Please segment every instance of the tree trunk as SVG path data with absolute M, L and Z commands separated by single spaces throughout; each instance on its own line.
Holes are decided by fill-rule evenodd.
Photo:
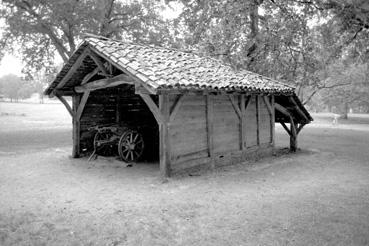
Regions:
M 343 119 L 348 119 L 348 115 L 349 107 L 348 103 L 346 102 L 344 106 L 344 111 L 341 117 Z

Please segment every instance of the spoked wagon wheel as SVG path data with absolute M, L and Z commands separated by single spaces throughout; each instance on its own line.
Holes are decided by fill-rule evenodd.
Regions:
M 118 149 L 119 155 L 123 161 L 128 162 L 128 163 L 137 161 L 142 155 L 144 148 L 144 143 L 142 135 L 136 131 L 132 130 L 127 130 L 121 137 L 118 145 Z
M 98 132 L 95 134 L 94 141 L 94 148 L 96 152 L 96 154 L 103 156 L 110 156 L 114 155 L 115 151 L 116 151 L 114 147 L 116 145 L 112 143 L 107 143 L 107 141 L 108 141 L 114 137 L 114 133 L 110 131 L 101 131 L 103 132 Z

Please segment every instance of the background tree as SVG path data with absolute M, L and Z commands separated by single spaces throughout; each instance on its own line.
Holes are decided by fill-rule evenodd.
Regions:
M 23 99 L 28 98 L 32 94 L 32 90 L 31 85 L 17 76 L 12 74 L 10 74 L 4 76 L 0 78 L 1 89 L 0 94 L 4 94 L 5 97 L 10 99 L 12 103 L 13 101 L 18 102 L 19 99 Z
M 2 50 L 11 51 L 15 48 L 14 44 L 20 44 L 22 56 L 28 70 L 36 71 L 45 67 L 52 68 L 56 52 L 65 62 L 70 57 L 84 33 L 91 33 L 121 39 L 128 39 L 132 41 L 158 44 L 162 44 L 162 37 L 168 36 L 165 24 L 158 16 L 159 4 L 155 1 L 144 0 L 138 1 L 98 0 L 50 0 L 46 1 L 40 0 L 2 0 L 2 4 L 0 7 L 0 16 L 6 23 L 1 40 Z

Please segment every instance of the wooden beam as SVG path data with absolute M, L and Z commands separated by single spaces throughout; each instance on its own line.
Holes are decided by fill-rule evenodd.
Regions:
M 289 100 L 296 106 L 294 107 L 299 114 L 305 119 L 305 121 L 309 122 L 309 120 L 307 116 L 305 114 L 300 108 L 294 99 L 292 95 L 291 97 L 290 95 Z
M 292 134 L 290 130 L 286 125 L 284 122 L 280 122 L 280 123 L 290 136 L 292 135 L 290 134 Z
M 260 116 L 260 96 L 258 95 L 256 95 L 256 110 L 257 126 L 257 144 L 259 147 L 260 143 L 260 121 L 261 123 Z
M 214 113 L 212 96 L 210 95 L 206 95 L 206 117 L 207 135 L 207 139 L 208 155 L 211 159 L 211 168 L 213 169 L 215 168 L 214 161 L 214 149 L 213 136 L 214 122 L 213 124 L 214 117 Z
M 64 105 L 72 117 L 72 119 L 74 115 L 73 110 L 69 104 L 65 99 L 64 97 L 63 99 L 63 96 L 56 94 L 56 96 Z
M 291 133 L 290 138 L 290 149 L 292 152 L 296 152 L 297 148 L 297 132 L 295 123 L 292 117 L 290 117 L 290 124 L 291 130 L 290 128 Z
M 241 138 L 240 136 L 241 142 L 241 150 L 247 149 L 246 148 L 246 116 L 245 99 L 245 95 L 240 95 L 240 103 L 241 115 L 240 130 Z
M 166 181 L 166 178 L 170 176 L 170 168 L 171 160 L 169 132 L 169 99 L 169 95 L 163 94 L 164 95 L 159 95 L 159 108 L 162 119 L 162 121 L 160 125 L 159 126 L 159 136 L 160 134 L 159 144 L 160 154 L 159 152 L 160 162 L 160 171 L 163 181 Z
M 141 85 L 145 88 L 151 93 L 149 94 L 156 94 L 156 90 L 150 86 L 146 83 L 144 82 L 134 74 L 129 71 L 112 60 L 111 59 L 110 57 L 102 53 L 101 53 L 93 47 L 90 47 L 91 51 L 92 50 L 100 56 L 102 57 L 107 61 L 111 63 L 115 66 L 121 70 L 125 73 L 131 76 L 135 81 L 136 82 Z M 138 94 L 137 92 L 136 94 Z
M 242 117 L 240 109 L 236 103 L 234 99 L 233 95 L 228 95 L 228 97 L 237 115 L 240 120 L 241 120 Z
M 289 118 L 292 117 L 288 110 L 284 107 L 277 103 L 275 103 L 275 109 L 277 110 Z
M 149 94 L 147 95 L 153 94 L 145 88 L 145 87 L 140 84 L 136 83 L 135 86 L 135 94 Z
M 114 87 L 123 84 L 134 84 L 134 80 L 129 76 L 125 74 L 121 74 L 114 77 L 97 80 L 87 83 L 83 85 L 74 87 L 74 90 L 78 93 L 82 93 L 88 91 L 93 91 L 95 90 L 102 89 L 110 87 Z
M 76 95 L 72 96 L 72 98 L 73 115 L 74 115 L 72 122 L 73 122 L 72 136 L 73 142 L 72 157 L 74 158 L 78 158 L 80 154 L 80 121 L 76 119 L 78 118 L 76 116 L 79 103 L 80 99 L 80 95 Z
M 176 99 L 173 104 L 172 109 L 170 111 L 170 115 L 169 122 L 172 122 L 174 120 L 179 109 L 182 104 L 183 101 L 185 97 L 182 93 L 182 95 L 178 95 L 176 98 Z
M 155 104 L 150 95 L 146 94 L 139 94 L 149 108 L 150 110 L 153 114 L 156 120 L 159 125 L 163 123 L 164 121 L 164 119 L 161 112 L 160 113 L 159 107 Z
M 76 115 L 76 119 L 79 121 L 82 115 L 83 111 L 88 99 L 90 92 L 91 91 L 86 91 L 83 95 L 81 100 L 78 106 L 78 107 L 75 117 Z
M 109 76 L 110 75 L 107 71 L 103 64 L 97 55 L 95 54 L 90 50 L 89 50 L 88 54 L 99 68 L 102 73 L 106 76 Z
M 54 90 L 62 88 L 67 82 L 74 74 L 81 65 L 82 65 L 83 61 L 86 57 L 88 53 L 88 52 L 86 49 L 77 59 L 75 62 L 66 74 L 59 83 Z
M 93 71 L 87 74 L 83 79 L 81 83 L 81 85 L 84 85 L 85 84 L 100 71 L 99 67 L 96 67 Z

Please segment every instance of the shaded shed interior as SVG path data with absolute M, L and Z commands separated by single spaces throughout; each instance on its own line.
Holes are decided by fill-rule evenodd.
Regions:
M 131 129 L 137 130 L 139 132 L 143 135 L 145 146 L 143 157 L 141 160 L 158 161 L 158 125 L 150 110 L 139 95 L 134 94 L 134 85 L 121 85 L 117 87 L 101 89 L 101 90 L 92 91 L 87 101 L 82 115 L 80 121 L 80 148 L 81 154 L 90 154 L 93 150 L 93 139 L 96 132 L 90 129 L 95 126 L 110 125 L 128 126 Z M 157 96 L 153 98 L 157 102 Z

